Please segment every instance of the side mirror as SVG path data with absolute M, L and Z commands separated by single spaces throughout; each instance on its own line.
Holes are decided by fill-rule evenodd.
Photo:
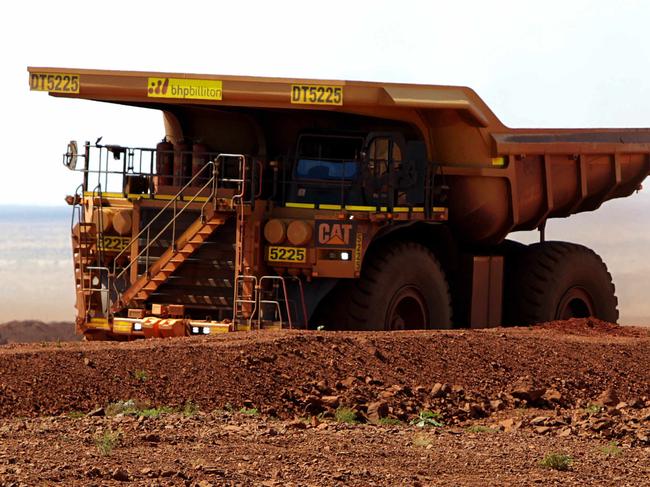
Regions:
M 68 143 L 67 150 L 66 154 L 64 154 L 64 159 L 63 163 L 65 167 L 66 167 L 70 170 L 75 170 L 77 162 L 78 156 L 78 149 L 77 142 L 73 140 Z

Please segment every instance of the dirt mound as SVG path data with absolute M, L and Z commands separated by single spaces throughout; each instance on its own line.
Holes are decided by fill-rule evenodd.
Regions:
M 647 336 L 648 330 L 631 327 L 623 327 L 617 324 L 607 322 L 594 318 L 574 318 L 568 320 L 551 322 L 539 325 L 539 329 L 554 330 L 569 334 L 589 336 L 603 335 L 639 337 L 640 336 Z
M 0 416 L 59 414 L 75 410 L 88 411 L 115 401 L 132 399 L 152 405 L 181 406 L 190 400 L 202 409 L 249 407 L 268 415 L 286 418 L 333 414 L 340 406 L 352 409 L 364 421 L 386 416 L 407 422 L 424 409 L 439 412 L 448 424 L 493 415 L 504 409 L 539 408 L 550 410 L 584 407 L 599 400 L 599 395 L 607 389 L 633 410 L 650 406 L 650 384 L 648 380 L 650 335 L 646 329 L 634 336 L 613 336 L 609 329 L 584 336 L 568 335 L 560 325 L 544 328 L 374 333 L 293 331 L 238 333 L 215 337 L 141 341 L 129 343 L 65 343 L 33 345 L 6 345 L 0 349 Z
M 60 340 L 61 341 L 79 341 L 81 337 L 75 334 L 74 324 L 70 322 L 46 322 L 31 320 L 25 321 L 12 321 L 0 324 L 0 344 L 15 343 L 48 342 Z
M 295 482 L 319 485 L 431 485 L 436 483 L 460 485 L 521 485 L 552 480 L 563 485 L 618 484 L 623 477 L 637 486 L 650 470 L 650 353 L 650 332 L 639 328 L 624 334 L 614 325 L 575 320 L 532 328 L 378 333 L 292 331 L 239 333 L 218 336 L 116 343 L 104 342 L 9 344 L 0 348 L 0 478 L 30 483 L 36 479 L 79 485 L 127 480 L 143 483 L 288 485 Z M 575 461 L 568 472 L 551 471 L 539 465 L 545 455 L 560 450 Z M 605 460 L 621 454 L 626 463 Z

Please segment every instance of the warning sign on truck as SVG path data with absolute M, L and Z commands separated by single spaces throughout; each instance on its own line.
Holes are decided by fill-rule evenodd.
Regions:
M 190 99 L 215 100 L 217 101 L 222 100 L 222 80 L 190 79 L 168 78 L 154 78 L 148 79 L 147 97 Z

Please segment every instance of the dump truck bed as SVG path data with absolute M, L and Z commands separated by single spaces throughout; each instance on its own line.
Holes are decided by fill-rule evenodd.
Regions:
M 208 108 L 245 108 L 249 110 L 317 110 L 400 121 L 417 128 L 425 142 L 430 160 L 440 165 L 449 185 L 449 221 L 461 237 L 469 241 L 491 243 L 500 242 L 510 231 L 536 228 L 550 218 L 596 209 L 606 200 L 631 195 L 650 172 L 650 129 L 512 129 L 505 126 L 473 90 L 467 87 L 422 85 L 331 80 L 250 77 L 176 73 L 137 72 L 29 67 L 31 89 L 47 91 L 52 95 L 86 99 L 168 110 L 175 106 L 202 106 Z

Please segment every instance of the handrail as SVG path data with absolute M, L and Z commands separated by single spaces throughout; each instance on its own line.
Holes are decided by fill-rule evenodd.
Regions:
M 162 234 L 168 229 L 185 210 L 186 208 L 198 198 L 201 192 L 213 183 L 215 176 L 214 169 L 212 176 L 178 212 L 174 208 L 174 216 L 153 239 L 148 239 L 147 245 L 141 250 L 136 257 L 131 259 L 128 265 L 126 266 L 116 275 L 117 265 L 118 260 L 126 251 L 131 249 L 132 244 L 140 238 L 145 232 L 149 232 L 152 225 L 171 205 L 175 206 L 179 198 L 183 198 L 183 194 L 202 173 L 209 167 L 214 168 L 216 164 L 212 161 L 208 161 L 190 180 L 149 222 L 135 237 L 131 239 L 125 248 L 117 254 L 113 261 L 113 269 L 114 279 L 117 280 L 122 277 L 143 254 L 149 250 L 151 243 L 157 241 Z M 216 185 L 214 185 L 212 193 L 208 198 L 209 201 L 216 195 Z M 148 271 L 148 262 L 147 264 L 147 273 Z

